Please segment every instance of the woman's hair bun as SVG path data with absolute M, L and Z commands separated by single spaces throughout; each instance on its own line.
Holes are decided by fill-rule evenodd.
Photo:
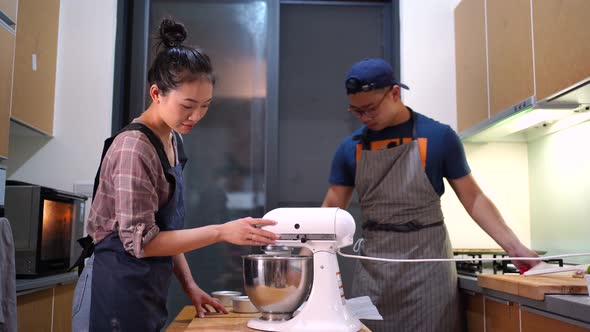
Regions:
M 187 31 L 183 24 L 177 23 L 173 19 L 166 18 L 161 22 L 159 32 L 159 36 L 162 43 L 168 48 L 173 48 L 181 46 L 183 41 L 187 38 Z

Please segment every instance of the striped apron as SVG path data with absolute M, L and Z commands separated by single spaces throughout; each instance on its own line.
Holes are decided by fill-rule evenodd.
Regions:
M 452 258 L 452 249 L 441 211 L 440 200 L 422 167 L 416 133 L 414 115 L 411 111 L 413 126 L 413 142 L 386 149 L 371 151 L 365 130 L 361 136 L 363 147 L 357 166 L 355 184 L 363 216 L 363 243 L 360 254 L 375 257 L 412 259 L 423 258 Z M 358 260 L 352 290 L 353 296 L 369 296 L 383 317 L 384 321 L 364 320 L 363 323 L 373 331 L 461 331 L 459 299 L 456 268 L 453 262 L 415 263 L 395 263 Z

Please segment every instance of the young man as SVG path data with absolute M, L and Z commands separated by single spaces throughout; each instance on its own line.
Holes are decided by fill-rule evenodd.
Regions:
M 361 121 L 363 126 L 341 143 L 333 159 L 328 191 L 322 206 L 346 208 L 356 188 L 363 217 L 363 245 L 360 252 L 364 255 L 388 258 L 452 258 L 452 249 L 441 209 L 440 197 L 444 192 L 443 177 L 447 179 L 468 213 L 511 257 L 528 257 L 537 255 L 524 246 L 506 224 L 494 205 L 478 186 L 469 169 L 461 142 L 452 128 L 413 111 L 402 103 L 400 89 L 409 87 L 398 82 L 389 63 L 381 59 L 365 59 L 352 66 L 346 77 L 345 84 L 349 102 L 349 111 Z M 369 295 L 385 320 L 363 322 L 373 331 L 461 331 L 459 299 L 455 264 L 451 262 L 425 263 L 383 263 L 363 260 L 358 264 L 352 291 L 354 296 Z M 532 262 L 514 261 L 517 267 L 524 269 L 537 263 Z

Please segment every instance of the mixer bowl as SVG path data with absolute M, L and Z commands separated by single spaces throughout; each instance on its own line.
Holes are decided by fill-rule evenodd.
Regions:
M 245 292 L 262 315 L 261 319 L 269 321 L 281 321 L 291 319 L 294 312 L 307 298 L 311 289 L 313 280 L 313 256 L 292 256 L 256 255 L 243 256 L 243 272 Z

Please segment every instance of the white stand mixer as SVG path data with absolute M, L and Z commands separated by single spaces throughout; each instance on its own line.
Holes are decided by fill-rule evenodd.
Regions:
M 264 229 L 280 235 L 280 239 L 276 241 L 276 245 L 282 245 L 290 247 L 305 247 L 313 251 L 313 284 L 307 302 L 298 314 L 286 321 L 270 321 L 257 318 L 249 321 L 247 326 L 254 329 L 268 331 L 329 331 L 348 332 L 359 331 L 361 327 L 360 321 L 349 312 L 346 306 L 336 253 L 339 248 L 345 247 L 353 244 L 353 238 L 355 231 L 355 223 L 353 218 L 347 211 L 337 208 L 278 208 L 267 213 L 263 218 L 278 221 L 277 225 L 265 226 Z

